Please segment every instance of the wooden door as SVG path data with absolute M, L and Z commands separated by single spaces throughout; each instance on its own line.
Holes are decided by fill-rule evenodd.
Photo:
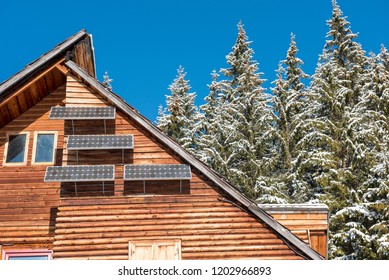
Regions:
M 138 240 L 136 241 L 129 241 L 129 259 L 132 260 L 177 260 L 181 259 L 181 240 Z

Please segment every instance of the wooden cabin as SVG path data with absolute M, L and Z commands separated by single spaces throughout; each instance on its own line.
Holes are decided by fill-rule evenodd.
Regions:
M 289 214 L 259 205 L 246 197 L 235 187 L 168 137 L 120 97 L 96 81 L 94 54 L 91 36 L 84 29 L 64 41 L 11 77 L 0 85 L 0 255 L 2 259 L 193 259 L 325 259 L 327 238 L 319 240 L 319 246 L 313 245 L 313 237 L 296 230 L 291 221 L 282 217 Z M 325 236 L 328 224 L 321 224 Z

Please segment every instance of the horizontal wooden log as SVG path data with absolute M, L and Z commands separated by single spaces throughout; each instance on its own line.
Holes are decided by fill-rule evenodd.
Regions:
M 85 205 L 94 205 L 121 204 L 130 203 L 128 204 L 137 203 L 149 203 L 153 205 L 153 207 L 158 203 L 180 203 L 187 202 L 185 203 L 210 202 L 215 202 L 219 196 L 215 196 L 189 195 L 179 195 L 161 196 L 149 195 L 151 196 L 144 195 L 139 196 L 123 197 L 103 197 L 99 200 L 92 198 L 73 198 L 63 199 L 59 202 L 61 206 L 67 206 L 76 205 L 80 206 Z
M 155 201 L 152 201 L 154 207 L 148 207 L 143 198 L 131 198 L 129 201 L 126 197 L 123 202 L 123 198 L 119 197 L 111 197 L 106 199 L 114 203 L 100 204 L 93 204 L 67 205 L 61 204 L 60 211 L 59 215 L 65 215 L 74 211 L 89 211 L 93 210 L 97 211 L 120 210 L 126 210 L 139 209 L 144 210 L 149 212 L 146 213 L 156 213 L 162 209 L 160 208 L 166 208 L 166 211 L 176 211 L 174 210 L 180 211 L 180 209 L 210 209 L 214 208 L 221 207 L 229 209 L 239 209 L 233 206 L 229 203 L 215 200 L 214 199 L 210 200 L 205 199 L 194 202 L 170 202 L 160 201 L 159 197 L 155 197 Z M 88 198 L 77 198 L 74 200 L 80 201 L 89 200 Z M 71 198 L 66 200 L 72 200 Z M 117 201 L 117 203 L 113 202 Z
M 98 224 L 116 224 L 120 225 L 124 222 L 130 223 L 136 221 L 138 224 L 143 222 L 154 221 L 161 221 L 170 220 L 176 223 L 186 223 L 190 222 L 193 223 L 200 222 L 211 223 L 215 221 L 230 220 L 231 222 L 242 221 L 256 221 L 252 218 L 248 217 L 246 213 L 242 212 L 216 212 L 212 213 L 177 213 L 167 214 L 163 213 L 157 214 L 140 214 L 134 213 L 130 215 L 103 215 L 89 216 L 67 217 L 57 217 L 57 223 L 65 226 L 69 223 L 73 224 L 76 223 L 76 226 L 82 227 L 89 224 L 97 225 Z
M 241 252 L 250 251 L 261 252 L 268 251 L 269 254 L 273 254 L 276 255 L 275 251 L 276 252 L 278 252 L 282 250 L 288 251 L 290 250 L 287 245 L 283 244 L 279 244 L 275 245 L 274 244 L 266 245 L 251 245 L 247 246 L 245 245 L 235 246 L 232 244 L 221 246 L 212 246 L 210 243 L 208 246 L 190 247 L 183 246 L 182 249 L 182 253 L 204 253 L 213 252 L 217 253 L 228 252 Z
M 37 237 L 54 236 L 54 230 L 51 230 L 50 232 L 49 228 L 48 228 L 44 230 L 24 231 L 9 231 L 5 232 L 5 231 L 0 232 L 0 237 L 2 241 L 3 239 L 4 238 L 8 237 L 22 238 L 27 237 L 25 238 L 32 237 Z
M 103 244 L 83 245 L 75 245 L 71 246 L 61 247 L 55 246 L 55 251 L 56 253 L 61 252 L 65 252 L 69 254 L 72 254 L 72 252 L 76 251 L 87 251 L 106 250 L 128 250 L 129 245 L 128 240 L 127 242 L 110 244 Z
M 267 228 L 259 228 L 255 229 L 255 231 L 251 228 L 220 228 L 190 229 L 191 228 L 183 229 L 172 229 L 162 230 L 158 228 L 152 231 L 136 231 L 110 232 L 82 233 L 61 235 L 59 234 L 56 235 L 56 240 L 79 240 L 84 239 L 93 240 L 97 239 L 126 238 L 137 238 L 142 239 L 146 237 L 156 237 L 167 236 L 174 237 L 186 235 L 218 235 L 223 234 L 227 235 L 240 234 L 247 234 L 255 232 L 257 235 L 269 234 L 275 238 L 276 235 Z M 267 236 L 263 238 L 272 238 Z
M 240 251 L 218 252 L 188 252 L 182 254 L 183 258 L 188 259 L 230 259 L 228 258 L 237 259 L 249 257 L 258 257 L 258 258 L 262 257 L 266 258 L 279 257 L 284 256 L 288 260 L 290 256 L 294 256 L 296 254 L 290 250 L 278 250 L 276 251 L 272 250 L 266 251 L 268 250 L 261 250 L 259 251 L 246 251 L 242 252 Z
M 58 200 L 46 201 L 42 201 L 38 200 L 30 202 L 32 201 L 30 200 L 26 200 L 24 201 L 19 201 L 18 203 L 12 202 L 0 202 L 0 209 L 3 208 L 35 208 L 48 207 L 46 208 L 58 207 L 59 202 Z
M 80 257 L 60 257 L 54 254 L 54 258 L 60 260 L 128 260 L 128 254 L 118 255 L 102 256 L 98 256 Z
M 90 257 L 105 256 L 123 254 L 123 255 L 127 254 L 128 256 L 128 248 L 126 249 L 104 250 L 83 251 L 60 252 L 55 251 L 53 255 L 54 258 L 69 257 L 73 258 L 74 257 Z
M 198 214 L 199 215 L 216 213 L 218 215 L 229 215 L 229 213 L 243 215 L 238 208 L 228 207 L 213 207 L 209 208 L 201 207 L 190 207 L 190 204 L 188 208 L 172 207 L 160 207 L 156 209 L 142 209 L 141 207 L 133 209 L 108 209 L 96 210 L 78 209 L 74 211 L 65 211 L 61 210 L 58 214 L 58 221 L 61 221 L 61 217 L 68 217 L 75 218 L 79 217 L 82 219 L 88 219 L 88 216 L 96 217 L 98 219 L 100 218 L 96 216 L 104 215 L 108 217 L 113 216 L 131 215 L 138 214 L 136 215 L 149 214 L 162 214 L 177 213 L 181 215 L 189 214 L 194 215 Z
M 49 243 L 53 243 L 54 239 L 54 236 L 37 236 L 25 237 L 27 236 L 20 237 L 16 237 L 12 236 L 14 237 L 3 237 L 1 238 L 1 242 L 4 244 L 34 244 Z
M 141 226 L 135 225 L 128 226 L 126 225 L 120 226 L 116 226 L 108 227 L 107 225 L 101 226 L 103 227 L 98 226 L 83 228 L 62 228 L 62 224 L 57 224 L 56 234 L 59 235 L 67 234 L 88 233 L 124 232 L 137 231 L 150 231 L 155 229 L 157 223 L 159 230 L 181 230 L 185 229 L 190 230 L 213 229 L 230 229 L 245 228 L 256 229 L 264 227 L 258 223 L 248 223 L 245 219 L 242 223 L 241 221 L 235 222 L 228 222 L 228 219 L 224 219 L 217 224 L 215 224 L 216 221 L 211 222 L 207 223 L 195 224 L 190 223 L 186 224 L 179 224 L 172 222 L 169 224 L 158 223 L 158 220 L 151 221 L 152 223 L 148 224 L 144 222 Z
M 246 244 L 252 242 L 256 244 L 283 244 L 283 240 L 275 238 L 275 235 L 271 233 L 261 232 L 261 239 L 258 238 L 258 232 L 247 232 L 244 234 L 241 233 L 237 234 L 236 233 L 222 234 L 223 232 L 218 233 L 214 233 L 211 235 L 208 234 L 194 235 L 187 231 L 183 231 L 179 235 L 175 236 L 171 236 L 171 238 L 179 238 L 189 246 L 198 246 L 199 243 L 203 245 L 208 244 L 233 244 L 241 242 Z M 57 248 L 70 246 L 87 245 L 112 244 L 125 243 L 127 244 L 130 238 L 135 241 L 139 239 L 146 240 L 155 240 L 157 236 L 141 236 L 135 235 L 135 236 L 120 238 L 106 238 L 84 239 L 56 240 L 54 243 Z

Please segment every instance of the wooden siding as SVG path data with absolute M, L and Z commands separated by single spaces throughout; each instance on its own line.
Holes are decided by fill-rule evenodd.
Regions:
M 170 196 L 108 197 L 97 202 L 89 198 L 68 199 L 62 200 L 56 224 L 57 228 L 54 245 L 54 259 L 128 259 L 129 241 L 146 240 L 156 240 L 165 238 L 180 239 L 182 248 L 182 259 L 301 259 L 280 239 L 266 226 L 230 203 L 218 201 L 218 196 L 212 195 L 178 195 Z
M 129 259 L 129 242 L 143 242 L 143 240 L 181 240 L 181 259 L 302 259 L 269 226 L 240 207 L 238 203 L 198 171 L 192 168 L 192 180 L 182 182 L 182 194 L 179 181 L 154 181 L 146 183 L 146 194 L 143 194 L 143 182 L 123 182 L 123 164 L 157 164 L 186 163 L 178 155 L 140 126 L 137 122 L 118 109 L 115 120 L 106 121 L 107 132 L 103 120 L 87 121 L 73 121 L 49 120 L 48 116 L 51 106 L 111 106 L 109 102 L 69 74 L 64 85 L 48 95 L 27 106 L 32 106 L 0 130 L 0 157 L 4 159 L 4 148 L 7 132 L 29 132 L 29 140 L 27 162 L 25 166 L 0 166 L 0 244 L 6 244 L 1 249 L 53 249 L 55 259 Z M 100 183 L 77 183 L 78 195 L 74 192 L 75 185 L 71 183 L 43 183 L 46 165 L 32 164 L 33 134 L 37 131 L 51 131 L 58 131 L 58 138 L 55 165 L 100 164 L 115 164 L 115 181 L 105 184 L 105 194 Z M 77 160 L 75 152 L 66 150 L 67 135 L 74 134 L 132 134 L 134 138 L 134 150 L 125 150 L 124 158 L 121 151 L 79 151 Z M 308 243 L 312 241 L 305 231 L 295 230 L 296 235 Z
M 61 164 L 62 158 L 63 134 L 64 122 L 59 120 L 48 120 L 48 116 L 51 106 L 62 105 L 65 97 L 65 84 L 64 84 L 5 126 L 0 131 L 0 157 L 1 161 L 0 170 L 0 244 L 8 244 L 8 246 L 3 245 L 3 249 L 27 248 L 47 248 L 51 249 L 54 238 L 55 223 L 60 191 L 59 184 L 55 183 L 43 183 L 46 165 L 32 164 L 32 156 L 34 131 L 53 131 L 58 132 L 58 138 L 55 164 Z M 24 166 L 18 165 L 12 166 L 10 165 L 4 166 L 4 150 L 7 133 L 19 133 L 24 132 L 29 133 L 29 142 L 28 147 L 27 162 Z
M 73 61 L 78 65 L 87 71 L 91 76 L 95 77 L 95 64 L 94 59 L 93 48 L 90 35 L 83 40 L 78 43 L 74 48 L 73 53 Z
M 279 222 L 293 233 L 302 239 L 311 247 L 323 256 L 327 258 L 328 228 L 329 228 L 328 221 L 328 209 L 319 209 L 323 207 L 323 205 L 318 205 L 317 210 L 313 204 L 308 210 L 304 209 L 304 205 L 295 205 L 291 204 L 286 206 L 286 209 L 277 209 L 278 205 L 262 205 L 263 208 Z
M 115 184 L 109 187 L 109 195 L 103 196 L 99 184 L 78 184 L 79 196 L 74 196 L 72 184 L 61 184 L 67 191 L 63 193 L 57 215 L 54 248 L 54 259 L 128 259 L 130 241 L 165 239 L 180 239 L 182 248 L 182 259 L 301 259 L 265 224 L 231 203 L 221 200 L 221 194 L 212 183 L 192 169 L 192 181 L 183 183 L 183 193 L 179 194 L 179 182 L 147 182 L 147 195 L 139 194 L 143 189 L 142 182 L 123 182 L 123 164 L 138 164 L 183 163 L 173 152 L 142 129 L 137 123 L 118 111 L 114 123 L 108 127 L 109 133 L 134 135 L 134 150 L 126 151 L 124 163 L 119 152 L 107 151 L 79 152 L 79 164 L 116 164 Z M 66 106 L 106 106 L 110 104 L 101 97 L 69 75 L 67 79 Z M 75 126 L 76 134 L 102 134 L 103 123 L 79 121 Z M 64 150 L 64 164 L 70 165 L 77 164 L 75 154 L 71 151 Z M 65 135 L 72 133 L 71 124 L 65 123 Z

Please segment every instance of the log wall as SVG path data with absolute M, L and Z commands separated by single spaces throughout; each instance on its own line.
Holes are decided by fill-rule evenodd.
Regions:
M 60 185 L 56 183 L 43 183 L 46 165 L 42 165 L 32 164 L 32 155 L 34 135 L 34 131 L 53 131 L 58 132 L 58 139 L 55 163 L 60 165 L 62 161 L 62 150 L 64 135 L 64 122 L 59 120 L 47 120 L 51 106 L 60 105 L 64 105 L 65 91 L 65 85 L 62 85 L 24 113 L 0 129 L 0 157 L 1 161 L 0 170 L 0 244 L 7 244 L 2 246 L 2 249 L 10 249 L 21 248 L 25 249 L 34 248 L 46 248 L 51 249 L 53 246 L 55 226 L 55 221 L 60 198 Z M 27 162 L 25 165 L 4 165 L 4 151 L 7 133 L 29 132 Z
M 7 132 L 30 132 L 27 166 L 0 166 L 0 244 L 9 243 L 2 249 L 28 248 L 53 249 L 55 259 L 128 259 L 129 241 L 176 239 L 181 240 L 182 259 L 302 259 L 278 236 L 265 224 L 242 209 L 215 185 L 196 170 L 192 170 L 192 180 L 183 182 L 182 194 L 179 191 L 179 181 L 147 182 L 145 195 L 142 182 L 123 182 L 123 164 L 161 164 L 184 163 L 176 154 L 143 129 L 140 125 L 118 110 L 115 120 L 105 122 L 108 131 L 104 132 L 104 121 L 74 121 L 74 132 L 72 122 L 57 120 L 47 120 L 51 106 L 110 106 L 109 102 L 68 74 L 66 86 L 62 86 L 0 130 L 0 157 L 4 156 L 4 146 Z M 100 183 L 86 183 L 78 184 L 78 197 L 74 191 L 74 185 L 70 183 L 43 183 L 46 166 L 31 164 L 34 131 L 51 130 L 58 132 L 58 139 L 55 165 L 98 164 L 115 164 L 115 181 L 106 184 L 104 194 Z M 123 160 L 121 151 L 79 151 L 77 163 L 75 152 L 66 150 L 67 135 L 74 134 L 134 134 L 134 149 L 125 151 Z M 308 237 L 305 232 L 296 231 L 297 235 L 308 243 Z
M 181 239 L 182 259 L 301 259 L 277 236 L 264 224 L 231 203 L 220 200 L 221 194 L 212 183 L 192 169 L 192 181 L 183 183 L 183 192 L 179 194 L 179 181 L 155 182 L 146 182 L 147 195 L 141 194 L 143 187 L 142 182 L 123 182 L 121 153 L 109 151 L 79 152 L 79 164 L 116 164 L 115 181 L 111 195 L 91 197 L 90 193 L 86 196 L 75 197 L 71 195 L 62 198 L 56 222 L 54 253 L 54 259 L 128 259 L 129 242 L 141 239 Z M 146 132 L 133 120 L 117 111 L 115 123 L 109 126 L 109 133 L 134 135 L 134 149 L 125 153 L 125 164 L 157 164 L 184 163 L 168 148 Z M 86 104 L 94 106 L 108 106 L 108 102 L 77 81 L 74 77 L 68 76 L 66 106 L 82 106 Z M 75 125 L 76 134 L 101 134 L 101 124 L 86 123 Z M 70 165 L 77 164 L 74 153 L 64 150 L 64 163 Z M 92 188 L 97 196 L 99 186 L 85 183 L 84 190 Z M 65 124 L 65 133 L 72 133 L 70 125 Z
M 56 235 L 54 245 L 54 259 L 128 259 L 129 241 L 148 240 L 181 239 L 182 259 L 301 259 L 279 238 L 265 225 L 233 205 L 219 200 L 217 195 L 203 195 L 148 196 L 126 197 L 111 197 L 99 200 L 97 204 L 89 198 L 70 199 L 62 200 L 58 213 Z

